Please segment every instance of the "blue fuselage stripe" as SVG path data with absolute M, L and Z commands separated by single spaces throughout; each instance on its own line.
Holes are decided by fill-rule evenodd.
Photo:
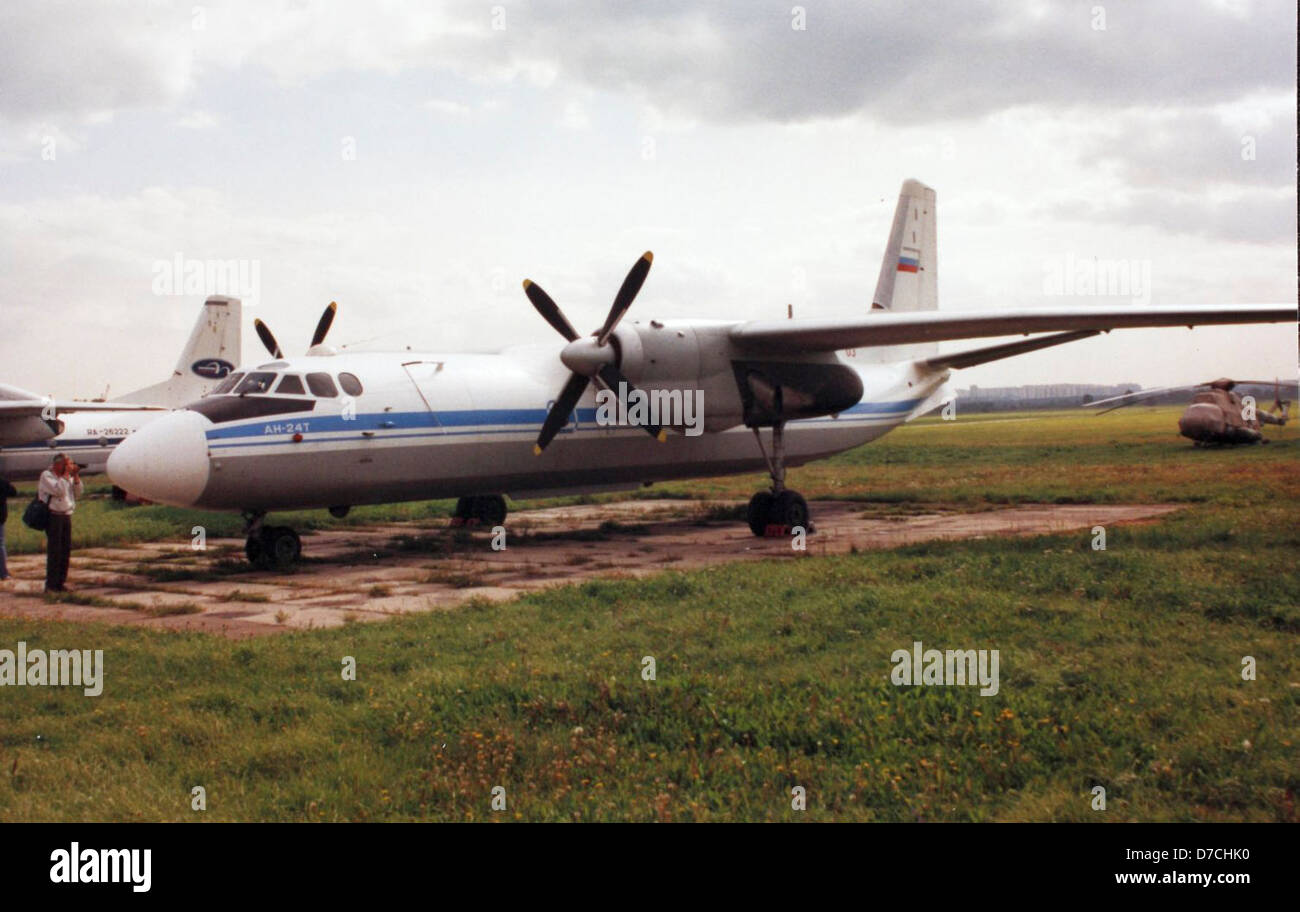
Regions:
M 61 448 L 87 447 L 106 448 L 115 446 L 120 443 L 123 438 L 105 438 L 105 442 L 101 444 L 100 438 L 72 439 L 57 437 L 45 440 L 6 446 L 1 449 L 6 451 L 63 449 Z
M 285 435 L 302 433 L 315 443 L 357 439 L 358 427 L 374 433 L 374 438 L 383 440 L 476 435 L 514 434 L 539 428 L 547 414 L 545 409 L 482 409 L 478 410 L 368 413 L 345 419 L 342 415 L 301 415 L 269 416 L 258 421 L 215 428 L 206 432 L 212 450 L 283 444 Z M 905 415 L 923 400 L 917 399 L 857 404 L 839 414 L 844 417 L 884 417 Z M 561 433 L 577 431 L 604 431 L 610 428 L 596 423 L 596 408 L 576 409 L 578 427 L 569 424 Z M 798 421 L 804 423 L 839 420 L 828 417 Z M 393 433 L 400 431 L 417 431 L 413 433 Z

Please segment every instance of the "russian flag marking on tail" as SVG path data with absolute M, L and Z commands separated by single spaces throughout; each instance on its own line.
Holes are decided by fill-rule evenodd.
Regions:
M 887 243 L 879 264 L 879 275 L 872 300 L 872 311 L 900 313 L 938 310 L 937 291 L 936 196 L 934 190 L 910 178 L 902 183 Z M 857 353 L 858 362 L 884 363 L 938 356 L 938 342 L 922 342 L 903 345 L 883 345 L 867 347 Z

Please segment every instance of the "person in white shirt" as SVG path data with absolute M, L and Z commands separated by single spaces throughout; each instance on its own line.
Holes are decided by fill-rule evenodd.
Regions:
M 47 541 L 47 561 L 45 590 L 57 592 L 67 591 L 65 587 L 71 548 L 71 518 L 74 511 L 76 498 L 83 493 L 83 485 L 79 475 L 79 466 L 63 454 L 58 454 L 53 459 L 51 468 L 41 474 L 37 492 L 39 498 L 48 504 L 50 516 L 46 531 Z

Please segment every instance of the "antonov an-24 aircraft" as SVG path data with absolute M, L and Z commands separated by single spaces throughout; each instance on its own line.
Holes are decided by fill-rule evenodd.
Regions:
M 253 562 L 283 566 L 297 559 L 301 543 L 292 529 L 262 523 L 270 510 L 326 508 L 339 517 L 353 505 L 459 497 L 457 516 L 494 525 L 505 520 L 504 495 L 625 489 L 662 480 L 768 470 L 772 484 L 749 502 L 748 519 L 754 534 L 809 524 L 805 499 L 784 485 L 785 468 L 862 445 L 951 398 L 949 372 L 1123 328 L 1296 321 L 1294 305 L 1179 307 L 1094 306 L 1012 311 L 937 312 L 936 201 L 935 191 L 912 179 L 902 186 L 871 310 L 851 319 L 621 322 L 647 275 L 653 256 L 646 252 L 630 270 L 601 329 L 583 338 L 539 285 L 523 282 L 529 301 L 564 341 L 489 354 L 339 353 L 318 343 L 303 358 L 284 357 L 265 326 L 258 329 L 275 360 L 237 370 L 210 394 L 145 426 L 118 446 L 107 466 L 115 485 L 166 504 L 243 512 L 248 525 L 247 554 Z M 595 392 L 625 390 L 629 404 L 639 391 L 704 402 L 702 427 L 613 426 L 600 420 Z M 938 341 L 1019 335 L 1026 339 L 940 356 Z

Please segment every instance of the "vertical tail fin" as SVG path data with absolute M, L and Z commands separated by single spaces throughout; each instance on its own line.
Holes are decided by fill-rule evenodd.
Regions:
M 936 194 L 933 189 L 913 179 L 907 179 L 902 185 L 871 308 L 875 311 L 932 311 L 938 309 L 937 276 Z M 873 360 L 892 361 L 929 357 L 938 353 L 937 342 L 913 345 L 872 349 Z
M 225 296 L 211 296 L 206 301 L 170 378 L 160 383 L 129 393 L 113 401 L 157 405 L 176 408 L 198 399 L 214 387 L 235 368 L 241 358 L 241 334 L 242 306 L 239 299 Z

